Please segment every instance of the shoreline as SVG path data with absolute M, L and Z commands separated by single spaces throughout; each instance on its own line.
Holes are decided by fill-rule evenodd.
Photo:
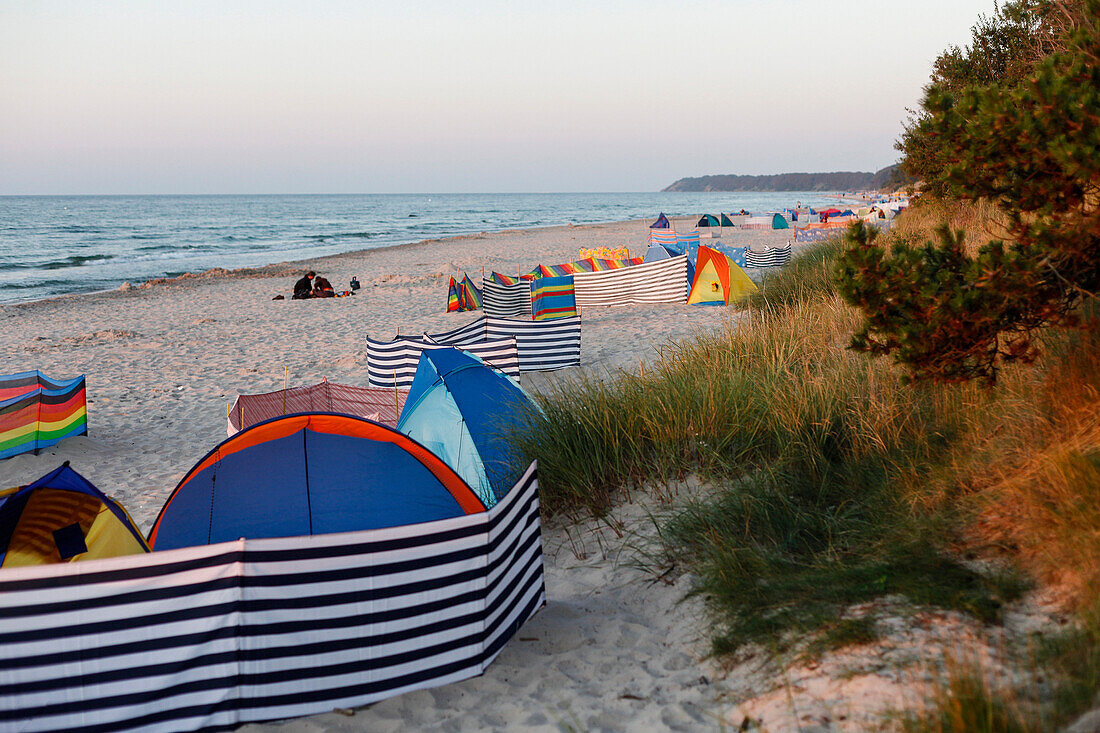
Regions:
M 177 286 L 186 282 L 221 280 L 235 280 L 271 278 L 290 276 L 287 271 L 291 269 L 294 273 L 307 268 L 316 269 L 317 264 L 352 257 L 362 257 L 369 253 L 390 251 L 421 246 L 442 245 L 467 239 L 483 239 L 489 236 L 515 234 L 560 229 L 568 230 L 587 227 L 644 223 L 646 219 L 627 219 L 581 224 L 560 224 L 543 226 L 489 230 L 397 243 L 371 248 L 364 248 L 294 260 L 286 260 L 260 265 L 229 269 L 220 267 L 215 267 L 197 271 L 189 271 L 175 276 L 154 278 L 137 283 L 123 282 L 120 286 L 107 289 L 64 293 L 22 301 L 0 302 L 0 308 L 11 307 L 29 307 L 61 299 L 88 297 L 100 297 L 113 293 L 123 293 L 135 290 L 149 290 L 160 285 Z
M 89 438 L 72 439 L 39 455 L 22 455 L 0 462 L 0 487 L 33 480 L 67 459 L 91 472 L 88 478 L 125 504 L 140 524 L 151 520 L 161 501 L 193 462 L 225 437 L 225 411 L 236 395 L 281 389 L 285 366 L 293 384 L 315 383 L 322 378 L 353 384 L 367 384 L 364 337 L 391 339 L 394 333 L 447 331 L 477 318 L 477 313 L 446 313 L 447 277 L 467 272 L 476 279 L 481 271 L 525 272 L 535 265 L 573 261 L 582 248 L 627 245 L 637 254 L 645 253 L 649 221 L 631 220 L 613 223 L 516 229 L 432 239 L 235 270 L 212 270 L 123 289 L 71 294 L 0 306 L 0 374 L 39 369 L 54 377 L 87 374 Z M 670 304 L 643 308 L 597 308 L 584 311 L 581 369 L 526 373 L 520 382 L 532 390 L 580 374 L 599 374 L 653 360 L 664 343 L 726 323 L 736 310 Z M 355 296 L 317 301 L 290 301 L 293 283 L 307 267 L 318 271 L 342 291 L 352 275 L 363 285 Z M 790 230 L 740 230 L 722 239 L 727 243 L 786 242 Z M 135 462 L 149 473 L 140 483 L 124 469 Z

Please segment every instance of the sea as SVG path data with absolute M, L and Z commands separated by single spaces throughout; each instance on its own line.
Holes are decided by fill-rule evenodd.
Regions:
M 744 211 L 763 213 L 801 204 L 815 207 L 836 203 L 835 196 L 819 192 L 660 193 L 450 194 L 107 196 L 0 196 L 0 303 L 21 302 L 68 294 L 98 291 L 217 267 L 230 269 L 257 266 L 464 234 L 510 229 L 656 218 L 662 211 L 671 217 Z M 608 242 L 641 247 L 643 242 Z

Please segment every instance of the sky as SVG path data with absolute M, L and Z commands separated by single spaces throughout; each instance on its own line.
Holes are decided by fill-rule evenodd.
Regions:
M 0 5 L 0 194 L 355 193 L 654 191 L 683 176 L 878 169 L 897 161 L 894 145 L 910 108 L 918 105 L 934 59 L 951 44 L 965 45 L 978 14 L 993 12 L 993 0 L 678 0 L 541 0 L 437 0 L 180 0 L 169 2 L 106 0 L 1 0 Z

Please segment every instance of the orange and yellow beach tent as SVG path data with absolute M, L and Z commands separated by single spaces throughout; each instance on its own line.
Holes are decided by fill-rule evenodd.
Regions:
M 694 278 L 687 300 L 687 304 L 704 305 L 724 305 L 741 300 L 759 289 L 742 268 L 721 252 L 701 245 L 698 250 Z

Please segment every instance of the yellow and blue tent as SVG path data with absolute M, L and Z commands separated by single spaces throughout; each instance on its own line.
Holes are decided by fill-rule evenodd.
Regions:
M 101 492 L 66 463 L 31 484 L 0 492 L 0 567 L 6 568 L 82 561 L 145 553 L 149 550 L 141 534 L 124 508 Z

